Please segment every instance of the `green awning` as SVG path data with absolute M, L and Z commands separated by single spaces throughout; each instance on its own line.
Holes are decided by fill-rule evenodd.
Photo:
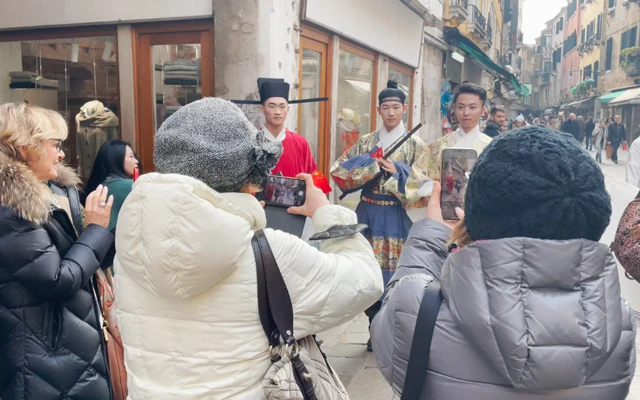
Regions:
M 515 76 L 511 73 L 497 64 L 469 38 L 462 34 L 457 28 L 449 27 L 444 27 L 444 40 L 451 45 L 458 47 L 472 57 L 472 60 L 478 64 L 490 74 L 499 79 L 511 90 L 515 90 L 516 94 L 520 95 L 529 96 L 531 91 L 525 85 L 521 84 Z
M 607 104 L 623 93 L 624 93 L 624 89 L 620 91 L 608 93 L 600 97 L 598 101 L 602 104 Z

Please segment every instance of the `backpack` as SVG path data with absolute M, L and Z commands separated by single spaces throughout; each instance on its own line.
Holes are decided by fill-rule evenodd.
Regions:
M 614 240 L 611 247 L 619 262 L 625 270 L 627 278 L 640 282 L 640 192 L 635 199 L 629 204 L 625 210 L 618 226 Z

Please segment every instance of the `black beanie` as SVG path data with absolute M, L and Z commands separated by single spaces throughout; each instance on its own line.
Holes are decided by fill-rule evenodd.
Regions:
M 379 104 L 389 101 L 396 101 L 401 102 L 404 106 L 406 99 L 406 94 L 398 87 L 398 83 L 392 79 L 387 82 L 387 87 L 379 93 L 378 100 L 379 98 Z
M 587 239 L 598 242 L 609 223 L 611 214 L 611 199 L 605 188 L 604 177 L 598 165 L 572 136 L 549 129 L 543 126 L 533 126 L 515 130 L 493 140 L 477 160 L 470 177 L 465 198 L 465 224 L 472 240 L 486 240 L 516 237 L 524 237 L 553 240 Z

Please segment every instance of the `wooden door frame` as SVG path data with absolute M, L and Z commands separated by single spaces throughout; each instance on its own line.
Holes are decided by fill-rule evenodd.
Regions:
M 408 97 L 409 101 L 408 103 L 409 107 L 408 123 L 407 130 L 413 129 L 413 103 L 415 70 L 409 67 L 394 60 L 389 59 L 389 69 L 398 72 L 402 73 L 410 77 L 410 81 Z
M 363 132 L 364 134 L 375 131 L 377 126 L 377 119 L 378 115 L 377 110 L 377 95 L 378 65 L 379 54 L 361 47 L 348 41 L 340 39 L 340 49 L 350 53 L 372 61 L 373 65 L 372 84 L 371 91 L 370 128 L 370 132 Z
M 184 44 L 197 43 L 201 44 L 201 89 L 203 97 L 211 97 L 215 95 L 214 70 L 214 35 L 213 22 L 209 20 L 204 21 L 140 24 L 132 27 L 134 82 L 134 95 L 136 122 L 135 147 L 146 173 L 154 170 L 153 163 L 153 141 L 155 134 L 155 90 L 152 94 L 148 92 L 153 86 L 153 74 L 149 74 L 148 68 L 152 63 L 151 46 L 165 44 Z
M 328 176 L 330 166 L 331 144 L 331 126 L 330 128 L 331 114 L 332 62 L 333 45 L 330 35 L 307 25 L 302 25 L 301 30 L 299 60 L 299 99 L 302 95 L 302 69 L 303 49 L 306 48 L 321 53 L 324 58 L 321 62 L 320 71 L 320 97 L 329 97 L 329 100 L 319 103 L 318 122 L 318 161 L 318 169 L 326 176 Z M 301 130 L 302 116 L 302 107 L 298 105 L 298 132 L 302 134 Z

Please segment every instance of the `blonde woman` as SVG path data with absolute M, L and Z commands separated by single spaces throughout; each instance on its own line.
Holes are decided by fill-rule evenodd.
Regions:
M 600 168 L 571 136 L 556 134 L 546 127 L 532 126 L 500 136 L 487 147 L 476 162 L 466 190 L 464 221 L 452 230 L 444 222 L 440 208 L 439 184 L 435 184 L 426 219 L 414 224 L 399 262 L 400 266 L 389 284 L 387 300 L 371 327 L 374 354 L 379 367 L 397 395 L 402 394 L 420 302 L 427 286 L 439 283 L 443 298 L 433 333 L 424 385 L 420 400 L 466 399 L 471 393 L 474 400 L 623 400 L 627 397 L 635 368 L 635 319 L 628 305 L 621 299 L 616 262 L 607 245 L 598 243 L 610 220 L 611 204 Z M 454 240 L 459 248 L 447 247 Z
M 68 133 L 64 119 L 56 112 L 31 106 L 8 103 L 0 106 L 0 393 L 3 400 L 30 399 L 59 399 L 64 398 L 102 400 L 111 399 L 108 368 L 105 360 L 101 325 L 91 280 L 112 244 L 113 236 L 107 229 L 112 201 L 102 187 L 89 195 L 85 211 L 86 230 L 74 224 L 69 197 L 53 193 L 77 182 L 77 177 L 61 163 L 64 157 L 62 145 Z

